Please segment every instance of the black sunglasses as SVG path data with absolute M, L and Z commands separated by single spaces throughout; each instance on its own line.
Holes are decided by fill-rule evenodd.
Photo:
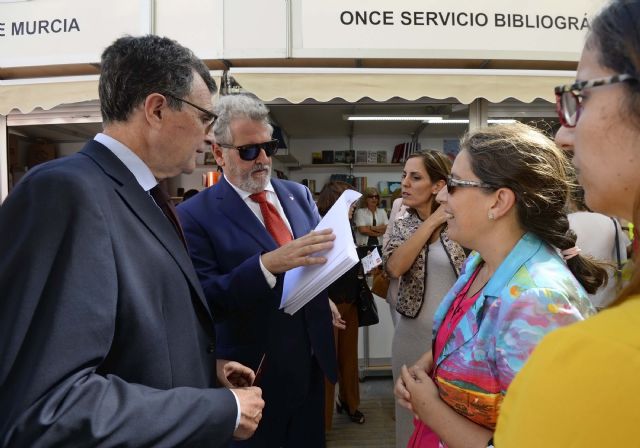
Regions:
M 473 187 L 489 189 L 497 189 L 498 187 L 491 184 L 478 181 L 466 180 L 456 179 L 448 175 L 446 185 L 448 194 L 453 194 L 456 188 L 461 187 Z
M 625 74 L 619 74 L 604 78 L 577 82 L 573 84 L 555 87 L 556 103 L 556 109 L 561 125 L 565 127 L 572 128 L 576 126 L 582 110 L 582 90 L 589 88 L 593 88 L 623 82 L 638 82 L 638 78 Z
M 174 95 L 169 93 L 165 93 L 165 95 L 171 98 L 180 102 L 185 103 L 191 106 L 205 114 L 205 116 L 203 120 L 203 124 L 205 124 L 205 134 L 208 134 L 216 120 L 218 118 L 216 114 L 184 99 L 178 97 Z
M 266 142 L 258 143 L 254 143 L 238 146 L 229 145 L 223 144 L 219 144 L 219 146 L 227 148 L 235 149 L 239 151 L 239 155 L 242 160 L 248 161 L 252 161 L 256 159 L 259 155 L 261 149 L 264 149 L 266 156 L 270 157 L 277 153 L 278 147 L 278 139 L 273 139 Z
M 379 195 L 369 195 L 368 198 L 372 198 L 379 199 Z

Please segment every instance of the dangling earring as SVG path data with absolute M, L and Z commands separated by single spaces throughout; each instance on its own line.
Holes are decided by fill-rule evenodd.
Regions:
M 495 217 L 492 211 L 489 211 L 488 214 L 488 219 L 490 220 L 494 220 L 495 218 Z

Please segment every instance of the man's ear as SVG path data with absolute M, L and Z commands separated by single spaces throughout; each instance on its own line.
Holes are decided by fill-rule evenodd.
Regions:
M 143 105 L 144 115 L 147 122 L 151 127 L 158 127 L 162 125 L 162 121 L 165 116 L 166 110 L 168 106 L 167 98 L 162 95 L 157 93 L 152 93 L 145 98 Z
M 516 195 L 511 189 L 507 188 L 499 188 L 494 194 L 495 199 L 493 204 L 489 210 L 488 213 L 494 217 L 495 220 L 507 214 L 515 207 L 516 201 Z
M 223 167 L 225 166 L 225 164 L 223 156 L 223 150 L 218 144 L 214 143 L 212 147 L 213 154 L 215 159 L 218 166 Z

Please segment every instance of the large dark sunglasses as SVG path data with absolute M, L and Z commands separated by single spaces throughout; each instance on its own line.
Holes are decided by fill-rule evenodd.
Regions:
M 610 77 L 578 82 L 568 85 L 559 86 L 555 87 L 556 103 L 556 109 L 561 125 L 570 128 L 575 127 L 581 114 L 583 96 L 581 93 L 584 89 L 591 88 L 623 82 L 638 82 L 638 79 L 630 75 L 624 74 L 618 74 Z
M 478 181 L 466 180 L 456 179 L 448 175 L 446 185 L 448 194 L 453 194 L 456 188 L 461 187 L 473 187 L 489 189 L 497 189 L 498 187 L 491 184 Z
M 216 114 L 184 99 L 178 97 L 174 95 L 169 93 L 165 93 L 165 95 L 171 98 L 180 102 L 185 103 L 191 106 L 200 111 L 205 115 L 203 118 L 203 123 L 205 126 L 205 134 L 208 134 L 216 120 L 218 118 Z
M 229 145 L 223 144 L 219 144 L 219 146 L 227 148 L 235 149 L 239 151 L 239 155 L 242 160 L 248 161 L 252 161 L 256 159 L 259 155 L 261 149 L 264 149 L 266 156 L 270 157 L 277 153 L 278 147 L 278 139 L 274 139 L 269 141 L 261 143 L 254 143 L 238 146 Z

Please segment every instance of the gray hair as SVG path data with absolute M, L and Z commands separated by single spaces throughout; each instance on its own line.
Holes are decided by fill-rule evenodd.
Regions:
M 233 139 L 230 128 L 231 122 L 236 119 L 247 119 L 261 122 L 268 130 L 269 134 L 273 133 L 273 128 L 269 121 L 268 117 L 269 111 L 262 101 L 253 95 L 243 94 L 234 94 L 220 97 L 214 108 L 214 113 L 218 116 L 213 127 L 213 131 L 216 143 L 229 145 L 233 143 Z

